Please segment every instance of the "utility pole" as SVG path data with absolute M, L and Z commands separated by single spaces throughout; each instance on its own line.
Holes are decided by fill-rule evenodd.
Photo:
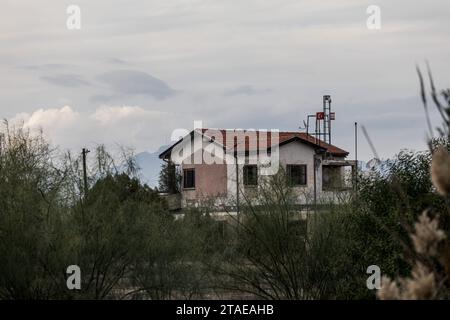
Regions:
M 321 160 L 316 151 L 313 158 L 314 163 L 313 168 L 313 175 L 314 185 L 313 183 L 314 191 L 313 189 L 314 195 L 314 213 L 318 212 L 317 211 L 317 198 L 318 194 L 317 181 L 317 172 L 321 164 Z
M 239 189 L 239 173 L 238 158 L 237 149 L 235 154 L 236 172 L 236 210 L 238 222 L 240 222 L 239 216 L 241 214 L 239 213 L 240 209 Z
M 316 154 L 314 154 L 314 158 L 313 173 L 314 185 L 313 183 L 314 189 L 314 213 L 316 213 L 317 209 L 317 184 L 316 167 L 316 162 L 317 164 L 316 158 Z
M 354 123 L 355 127 L 354 129 L 355 141 L 355 195 L 357 191 L 358 177 L 358 126 L 357 122 Z
M 82 151 L 83 173 L 84 185 L 84 193 L 86 198 L 88 191 L 87 171 L 86 158 L 87 153 L 91 152 L 88 149 L 84 148 L 83 147 Z

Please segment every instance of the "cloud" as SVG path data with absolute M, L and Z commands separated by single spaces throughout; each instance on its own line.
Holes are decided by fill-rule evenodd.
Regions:
M 76 124 L 80 117 L 80 114 L 76 112 L 69 106 L 65 106 L 61 108 L 40 109 L 36 111 L 31 114 L 25 113 L 21 113 L 15 116 L 12 120 L 13 123 L 23 123 L 24 128 L 33 129 L 38 129 L 45 128 L 50 132 L 55 132 L 62 129 L 76 125 Z
M 227 91 L 223 94 L 226 96 L 245 95 L 256 95 L 262 93 L 266 93 L 270 90 L 258 90 L 253 87 L 254 86 L 248 85 L 241 85 L 243 86 L 238 86 L 237 88 Z
M 140 119 L 151 118 L 157 119 L 158 118 L 162 118 L 168 114 L 160 111 L 146 110 L 140 107 L 125 106 L 119 107 L 103 106 L 96 109 L 94 113 L 90 115 L 90 119 L 103 126 L 113 126 L 124 121 L 128 121 L 138 123 Z
M 128 95 L 148 95 L 161 100 L 172 96 L 176 93 L 170 86 L 163 81 L 141 71 L 127 70 L 117 70 L 104 73 L 98 76 L 96 79 L 108 85 L 111 90 L 117 93 Z
M 239 95 L 252 95 L 257 94 L 257 92 L 253 86 L 249 85 L 244 85 L 228 91 L 224 94 L 228 96 Z
M 35 70 L 57 70 L 67 68 L 71 66 L 67 64 L 53 63 L 46 63 L 48 64 L 35 65 L 31 65 L 19 66 L 18 68 L 22 69 Z
M 46 76 L 42 76 L 41 79 L 51 84 L 59 86 L 68 87 L 75 87 L 88 86 L 91 84 L 83 79 L 81 75 L 73 74 L 60 74 L 58 75 Z
M 19 113 L 9 121 L 13 124 L 20 125 L 32 131 L 42 130 L 51 143 L 65 149 L 79 149 L 86 146 L 100 144 L 110 145 L 115 144 L 135 148 L 139 151 L 146 150 L 157 150 L 161 145 L 161 134 L 169 136 L 173 125 L 170 119 L 175 119 L 175 116 L 167 112 L 148 110 L 138 106 L 101 106 L 90 112 L 79 112 L 68 106 L 57 108 L 40 109 L 31 113 Z
M 107 61 L 112 64 L 124 65 L 128 64 L 128 62 L 124 60 L 117 58 L 111 58 Z
M 123 97 L 120 95 L 113 95 L 97 94 L 99 95 L 94 95 L 89 98 L 89 102 L 90 101 L 94 103 L 104 104 L 109 103 L 113 101 L 120 101 Z

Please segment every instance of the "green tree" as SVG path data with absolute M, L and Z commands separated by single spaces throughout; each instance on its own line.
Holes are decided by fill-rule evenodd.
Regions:
M 173 162 L 167 161 L 162 164 L 160 173 L 159 178 L 159 191 L 171 194 L 175 194 L 180 192 L 180 187 L 181 175 L 177 171 L 177 167 Z
M 351 299 L 375 299 L 375 291 L 367 289 L 365 285 L 367 266 L 376 265 L 380 267 L 382 274 L 391 276 L 406 275 L 411 271 L 409 262 L 413 253 L 409 248 L 410 239 L 409 234 L 410 226 L 425 209 L 438 213 L 446 207 L 445 201 L 435 193 L 430 178 L 430 167 L 431 157 L 430 152 L 415 152 L 403 150 L 392 159 L 386 161 L 382 170 L 376 170 L 359 178 L 358 196 L 344 215 L 347 241 L 346 252 L 346 259 L 352 262 L 353 266 L 349 271 L 350 276 L 340 293 L 340 298 Z
M 76 228 L 76 233 L 78 237 L 77 260 L 75 264 L 79 265 L 83 273 L 83 278 L 81 296 L 96 299 L 101 299 L 119 296 L 130 284 L 127 278 L 134 262 L 144 254 L 148 233 L 148 227 L 157 216 L 164 214 L 165 203 L 160 199 L 156 193 L 147 186 L 141 184 L 136 178 L 132 178 L 123 172 L 122 174 L 108 175 L 98 180 L 90 190 L 86 199 L 74 207 L 72 215 L 72 227 Z
M 65 284 L 65 271 L 72 254 L 69 235 L 66 231 L 67 217 L 63 198 L 60 192 L 66 176 L 65 171 L 56 167 L 54 161 L 55 150 L 52 150 L 41 134 L 33 135 L 21 128 L 11 128 L 6 122 L 0 130 L 0 284 L 0 299 L 51 299 L 67 297 L 67 292 Z
M 240 219 L 235 221 L 235 233 L 239 236 L 231 243 L 234 249 L 226 251 L 223 257 L 224 261 L 218 261 L 215 271 L 221 278 L 223 288 L 247 297 L 269 299 L 325 299 L 335 297 L 338 280 L 337 275 L 343 274 L 337 259 L 341 253 L 340 230 L 341 222 L 329 212 L 319 213 L 309 216 L 306 221 L 296 206 L 295 193 L 287 181 L 284 171 L 264 181 L 260 181 L 258 192 L 251 196 L 242 190 L 243 200 Z

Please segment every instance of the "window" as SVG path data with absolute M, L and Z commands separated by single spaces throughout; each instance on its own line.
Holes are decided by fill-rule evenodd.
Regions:
M 243 169 L 243 178 L 244 186 L 257 186 L 258 177 L 258 173 L 257 166 L 255 165 L 245 165 Z
M 195 169 L 184 169 L 183 172 L 183 188 L 187 189 L 194 188 L 195 188 Z
M 307 169 L 306 171 L 307 166 L 305 165 L 287 165 L 287 172 L 289 181 L 292 186 L 302 186 L 307 184 L 307 173 L 306 175 Z
M 343 188 L 343 179 L 341 167 L 337 166 L 323 166 L 322 169 L 322 189 L 325 190 L 335 190 Z

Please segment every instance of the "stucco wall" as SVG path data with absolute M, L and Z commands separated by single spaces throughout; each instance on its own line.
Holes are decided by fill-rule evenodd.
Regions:
M 283 168 L 286 170 L 286 165 L 291 164 L 303 164 L 307 165 L 307 186 L 312 188 L 314 184 L 314 149 L 308 145 L 298 142 L 293 142 L 286 145 L 280 146 L 280 162 Z M 318 171 L 318 176 L 320 173 Z M 316 180 L 319 182 L 319 179 Z
M 281 167 L 286 170 L 286 164 L 303 164 L 307 165 L 307 186 L 294 187 L 294 191 L 298 196 L 297 202 L 303 204 L 313 202 L 314 178 L 313 166 L 314 158 L 314 148 L 308 145 L 298 142 L 293 142 L 288 144 L 284 145 L 279 148 L 279 156 Z M 234 204 L 236 196 L 236 167 L 233 165 L 228 165 L 227 176 L 228 176 L 227 187 L 227 198 L 230 205 Z M 320 193 L 322 181 L 320 166 L 317 172 L 317 192 Z M 240 189 L 246 191 L 242 184 L 243 180 L 243 165 L 239 165 L 239 177 Z M 249 188 L 249 192 L 254 192 L 255 188 Z
M 181 167 L 185 169 L 195 168 L 195 189 L 182 189 L 183 201 L 204 200 L 215 197 L 222 197 L 226 196 L 227 190 L 227 165 L 213 164 L 209 165 L 205 164 L 190 165 L 186 164 Z
M 195 165 L 191 164 L 183 164 L 182 169 L 195 168 L 196 187 L 192 190 L 182 190 L 183 206 L 208 199 L 213 198 L 215 204 L 234 206 L 236 201 L 236 166 L 233 164 L 199 164 Z M 282 168 L 286 171 L 286 165 L 307 165 L 307 185 L 295 187 L 294 191 L 297 196 L 297 204 L 312 204 L 314 197 L 314 156 L 315 152 L 312 146 L 296 141 L 291 143 L 284 145 L 279 148 L 279 157 Z M 322 167 L 320 164 L 316 173 L 316 184 L 318 201 L 328 193 L 322 191 Z M 243 183 L 243 165 L 241 164 L 238 171 L 239 177 L 239 182 L 241 190 L 245 190 Z M 251 190 L 254 192 L 255 188 Z
M 288 164 L 305 164 L 307 167 L 307 186 L 302 186 L 294 187 L 294 191 L 297 196 L 297 200 L 299 204 L 313 203 L 314 193 L 314 148 L 306 144 L 298 142 L 294 142 L 287 144 L 280 147 L 280 163 L 285 171 Z M 317 192 L 320 193 L 322 180 L 321 175 L 321 168 L 320 165 L 316 173 L 316 182 Z

